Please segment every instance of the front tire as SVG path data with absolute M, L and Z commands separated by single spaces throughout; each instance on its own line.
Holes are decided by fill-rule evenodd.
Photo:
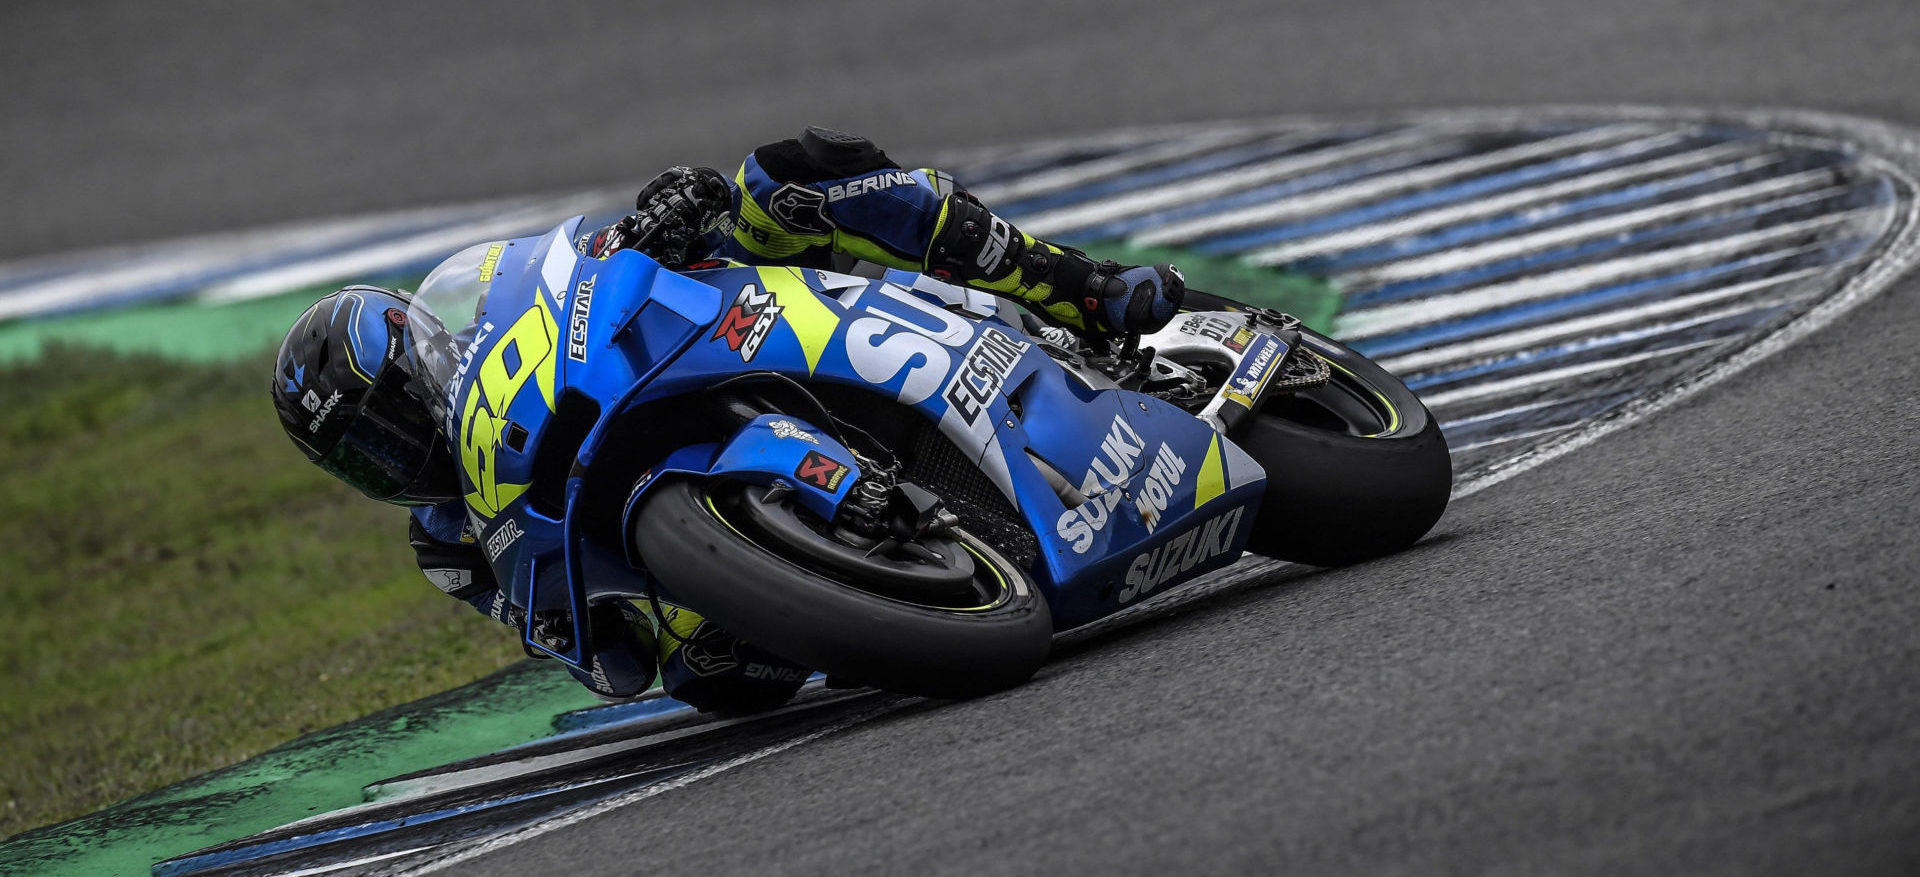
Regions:
M 956 529 L 950 538 L 968 554 L 983 595 L 977 606 L 954 600 L 919 602 L 909 596 L 875 594 L 872 582 L 857 582 L 841 569 L 820 562 L 818 544 L 799 551 L 780 540 L 793 537 L 753 523 L 767 509 L 742 510 L 746 487 L 733 481 L 680 479 L 656 485 L 635 518 L 631 537 L 649 571 L 682 603 L 744 639 L 795 662 L 848 681 L 907 694 L 947 698 L 975 697 L 1026 682 L 1044 662 L 1050 649 L 1052 625 L 1045 599 L 1025 575 L 979 539 Z M 807 514 L 787 505 L 786 514 Z
M 1332 374 L 1326 385 L 1276 396 L 1237 429 L 1233 439 L 1265 468 L 1268 486 L 1247 549 L 1279 559 L 1319 566 L 1338 566 L 1360 562 L 1403 550 L 1427 533 L 1445 511 L 1452 487 L 1451 457 L 1436 420 L 1402 381 L 1359 353 L 1327 337 L 1301 329 L 1301 343 L 1330 364 Z

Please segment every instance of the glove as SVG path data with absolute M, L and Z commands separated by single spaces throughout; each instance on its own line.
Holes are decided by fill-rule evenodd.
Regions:
M 1100 264 L 1089 278 L 1087 304 L 1089 310 L 1097 309 L 1100 321 L 1106 329 L 1118 333 L 1151 333 L 1164 327 L 1178 311 L 1185 293 L 1184 276 L 1171 264 L 1127 267 L 1108 260 Z
M 714 228 L 732 209 L 732 191 L 724 177 L 712 168 L 692 168 L 676 166 L 661 173 L 643 188 L 636 199 L 636 213 L 622 220 L 613 228 L 621 246 L 633 247 L 666 265 L 678 267 L 704 254 L 694 252 L 703 235 Z

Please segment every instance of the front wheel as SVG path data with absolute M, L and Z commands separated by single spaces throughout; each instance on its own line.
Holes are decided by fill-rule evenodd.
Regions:
M 1325 384 L 1273 397 L 1236 429 L 1233 437 L 1266 471 L 1268 485 L 1247 550 L 1284 560 L 1322 566 L 1352 564 L 1399 551 L 1413 544 L 1436 523 L 1448 503 L 1452 482 L 1451 457 L 1436 420 L 1399 379 L 1364 356 L 1327 337 L 1302 329 L 1299 338 L 1307 351 L 1327 361 L 1331 374 Z
M 724 479 L 687 480 L 657 484 L 637 515 L 631 537 L 649 571 L 681 602 L 733 633 L 783 657 L 838 678 L 900 693 L 949 698 L 978 696 L 1025 682 L 1045 662 L 1053 628 L 1047 604 L 1028 577 L 985 543 L 960 530 L 902 551 L 875 554 L 844 542 L 827 523 L 759 488 Z

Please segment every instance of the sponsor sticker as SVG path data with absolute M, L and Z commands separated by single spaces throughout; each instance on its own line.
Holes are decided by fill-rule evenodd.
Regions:
M 807 671 L 796 668 L 775 666 L 756 662 L 747 665 L 744 671 L 745 678 L 784 683 L 801 682 L 809 675 Z
M 455 594 L 473 585 L 473 575 L 470 570 L 449 568 L 423 570 L 424 574 L 438 589 L 448 594 Z
M 913 185 L 914 181 L 907 171 L 893 171 L 829 187 L 826 192 L 827 202 L 833 202 L 891 188 L 897 185 Z
M 1155 531 L 1188 467 L 1187 462 L 1163 442 L 1155 454 L 1152 464 L 1136 498 L 1145 526 L 1149 533 Z
M 488 321 L 481 324 L 461 355 L 460 363 L 444 389 L 446 407 L 448 411 L 447 420 L 447 431 L 453 431 L 454 413 L 458 407 L 459 389 L 474 361 L 477 350 L 488 340 L 495 325 Z
M 998 396 L 1013 368 L 1031 346 L 1030 342 L 1016 340 L 998 329 L 988 327 L 983 330 L 963 359 L 960 366 L 946 387 L 944 398 L 969 426 L 973 425 L 990 406 L 993 399 Z
M 509 518 L 500 524 L 486 539 L 485 548 L 489 562 L 493 562 L 523 535 L 523 531 L 516 520 Z
M 837 490 L 849 471 L 849 467 L 824 455 L 817 451 L 809 451 L 799 464 L 794 472 L 794 476 L 801 481 L 824 491 L 832 492 Z
M 569 319 L 568 350 L 568 358 L 574 361 L 585 363 L 586 359 L 586 342 L 589 324 L 589 318 L 595 277 L 588 277 L 580 281 L 574 292 Z
M 824 208 L 828 197 L 820 191 L 788 182 L 773 193 L 768 204 L 768 213 L 787 231 L 803 234 L 816 235 L 830 234 L 836 226 L 826 214 Z
M 504 251 L 504 244 L 492 244 L 488 249 L 478 269 L 478 279 L 482 282 L 490 282 L 497 269 L 499 261 Z
M 752 362 L 779 319 L 784 307 L 777 304 L 773 292 L 761 290 L 757 284 L 749 283 L 742 288 L 724 314 L 710 340 L 721 340 L 732 350 L 739 354 L 743 362 Z
M 807 431 L 799 429 L 793 422 L 786 420 L 776 420 L 769 423 L 769 426 L 776 436 L 786 439 L 796 439 L 811 444 L 819 444 L 818 438 Z
M 341 398 L 340 391 L 333 391 L 327 399 L 318 407 L 316 415 L 309 424 L 309 433 L 317 434 L 320 428 L 330 415 Z M 307 396 L 314 397 L 314 393 L 310 390 Z M 311 405 L 309 405 L 309 410 L 314 410 Z
M 1058 537 L 1069 542 L 1073 551 L 1084 555 L 1093 546 L 1095 534 L 1104 530 L 1124 494 L 1120 487 L 1144 451 L 1144 440 L 1123 416 L 1115 416 L 1101 444 L 1099 455 L 1095 457 L 1080 484 L 1080 490 L 1088 498 L 1086 502 L 1064 512 L 1057 521 L 1056 530 Z
M 1242 506 L 1214 516 L 1176 536 L 1163 545 L 1136 556 L 1131 563 L 1125 577 L 1125 586 L 1117 595 L 1122 604 L 1135 600 L 1174 580 L 1204 563 L 1216 560 L 1227 554 L 1234 543 L 1244 510 Z
M 987 241 L 980 254 L 975 258 L 976 266 L 984 270 L 990 275 L 997 274 L 997 267 L 1004 256 L 1011 241 L 1012 228 L 1006 221 L 997 216 L 993 216 L 990 223 Z
M 1277 368 L 1280 353 L 1285 345 L 1273 336 L 1262 334 L 1257 337 L 1226 384 L 1223 394 L 1226 399 L 1251 410 L 1254 406 L 1254 401 Z
M 1195 314 L 1185 317 L 1179 325 L 1178 330 L 1183 334 L 1210 339 L 1224 343 L 1236 334 L 1235 329 L 1243 322 L 1214 314 Z
M 695 640 L 681 645 L 675 652 L 695 676 L 706 677 L 733 670 L 741 664 L 733 649 L 735 644 L 730 640 L 726 641 L 726 650 L 715 649 L 713 642 L 706 640 Z

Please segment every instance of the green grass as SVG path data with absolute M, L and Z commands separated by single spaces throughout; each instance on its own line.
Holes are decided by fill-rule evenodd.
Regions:
M 54 346 L 39 361 L 0 370 L 0 551 L 0 609 L 7 621 L 0 652 L 0 837 L 79 814 L 134 794 L 244 759 L 294 737 L 473 680 L 520 657 L 511 638 L 427 585 L 414 569 L 403 535 L 404 512 L 366 500 L 305 462 L 280 430 L 263 387 L 268 362 L 259 356 L 220 367 Z

